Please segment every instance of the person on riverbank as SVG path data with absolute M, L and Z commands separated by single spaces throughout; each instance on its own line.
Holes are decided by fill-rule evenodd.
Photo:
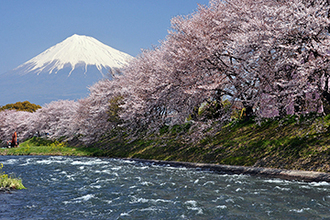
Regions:
M 17 134 L 17 133 L 16 130 L 12 136 L 11 147 L 18 147 L 18 142 L 17 139 L 18 141 Z

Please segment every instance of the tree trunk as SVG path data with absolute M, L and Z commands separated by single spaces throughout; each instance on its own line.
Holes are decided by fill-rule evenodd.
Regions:
M 326 92 L 328 91 L 323 91 L 322 94 L 322 98 L 323 110 L 326 115 L 328 115 L 330 112 L 330 93 Z
M 251 104 L 246 102 L 242 102 L 243 106 L 245 109 L 245 121 L 248 121 L 254 116 L 253 105 L 251 107 Z

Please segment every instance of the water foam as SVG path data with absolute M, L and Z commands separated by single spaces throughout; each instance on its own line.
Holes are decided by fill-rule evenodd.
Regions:
M 6 164 L 10 165 L 8 164 L 12 165 L 17 163 L 18 161 L 18 159 L 11 159 L 1 162 L 3 165 L 8 165 Z
M 294 209 L 288 210 L 291 212 L 302 213 L 306 211 L 310 210 L 310 208 L 304 208 L 300 209 Z
M 95 195 L 93 194 L 89 194 L 87 195 L 75 198 L 69 201 L 65 201 L 62 203 L 66 204 L 75 203 L 80 203 L 85 202 L 95 197 Z

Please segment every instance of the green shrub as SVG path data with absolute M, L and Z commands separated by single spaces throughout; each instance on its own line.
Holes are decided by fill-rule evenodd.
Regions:
M 14 178 L 10 176 L 7 175 L 9 174 L 4 174 L 6 173 L 2 171 L 3 165 L 4 164 L 0 163 L 0 188 L 5 187 L 3 188 L 18 189 L 26 189 L 22 183 L 22 180 L 18 178 Z
M 66 143 L 64 142 L 60 142 L 56 141 L 50 145 L 51 151 L 61 151 L 65 146 L 66 148 Z

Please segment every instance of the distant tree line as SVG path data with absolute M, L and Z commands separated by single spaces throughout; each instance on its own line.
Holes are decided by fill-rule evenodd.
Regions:
M 132 137 L 142 131 L 157 131 L 165 125 L 170 126 L 187 122 L 194 124 L 197 130 L 196 135 L 203 135 L 209 126 L 221 126 L 235 117 L 256 118 L 284 117 L 291 114 L 301 115 L 316 112 L 323 114 L 329 113 L 330 93 L 329 83 L 330 75 L 330 8 L 328 0 L 226 0 L 211 0 L 208 6 L 199 6 L 198 10 L 189 16 L 178 16 L 172 19 L 172 25 L 168 35 L 157 47 L 144 51 L 124 68 L 120 74 L 112 74 L 112 80 L 105 79 L 90 87 L 90 95 L 84 99 L 76 101 L 59 101 L 50 103 L 32 113 L 5 110 L 0 112 L 0 135 L 5 136 L 11 135 L 16 129 L 23 139 L 35 132 L 49 133 L 52 138 L 66 137 L 76 137 L 87 143 L 95 142 L 103 135 L 114 129 L 123 130 Z
M 29 102 L 30 101 L 25 101 L 21 102 L 17 102 L 13 104 L 8 104 L 4 106 L 0 106 L 0 111 L 9 110 L 25 111 L 30 112 L 35 112 L 36 110 L 41 108 L 41 106 L 39 105 L 34 104 Z

